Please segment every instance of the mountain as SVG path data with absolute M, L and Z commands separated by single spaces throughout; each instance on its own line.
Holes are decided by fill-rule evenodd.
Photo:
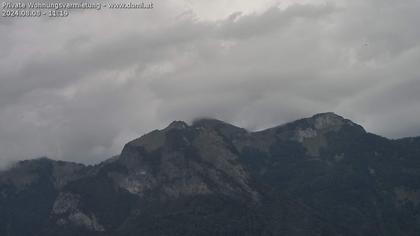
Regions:
M 93 166 L 89 166 L 43 158 L 18 162 L 13 168 L 0 173 L 0 235 L 119 236 L 144 235 L 249 235 L 326 236 L 330 235 L 353 236 L 414 236 L 420 233 L 420 138 L 410 138 L 391 140 L 366 132 L 363 127 L 333 113 L 323 113 L 255 133 L 215 119 L 199 119 L 190 124 L 180 121 L 173 121 L 166 129 L 156 130 L 126 144 L 120 155 Z

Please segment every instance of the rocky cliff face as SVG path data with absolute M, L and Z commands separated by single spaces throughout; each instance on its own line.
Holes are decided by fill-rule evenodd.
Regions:
M 390 140 L 368 133 L 360 126 L 333 113 L 325 113 L 255 133 L 214 119 L 200 119 L 189 125 L 181 121 L 175 121 L 163 130 L 156 130 L 126 144 L 120 155 L 95 166 L 84 166 L 79 164 L 55 161 L 45 158 L 20 162 L 9 170 L 0 172 L 0 235 L 213 235 L 417 235 L 420 229 L 420 138 Z

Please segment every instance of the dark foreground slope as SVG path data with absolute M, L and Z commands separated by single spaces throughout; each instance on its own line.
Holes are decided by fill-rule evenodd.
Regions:
M 190 126 L 183 122 L 174 122 L 165 129 L 154 131 L 125 145 L 121 155 L 95 166 L 88 167 L 77 164 L 50 160 L 46 158 L 21 162 L 11 169 L 0 173 L 0 235 L 77 235 L 81 236 L 148 235 L 309 235 L 377 236 L 417 235 L 420 230 L 420 138 L 390 140 L 368 133 L 360 126 L 332 113 L 324 113 L 259 132 L 251 132 L 217 120 L 205 119 L 197 121 Z

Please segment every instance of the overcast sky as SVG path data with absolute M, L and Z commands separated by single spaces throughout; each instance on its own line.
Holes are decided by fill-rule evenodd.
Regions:
M 94 163 L 119 153 L 126 142 L 156 128 L 162 128 L 173 120 L 189 121 L 198 117 L 214 117 L 253 130 L 280 124 L 320 112 L 333 111 L 362 125 L 369 131 L 391 138 L 420 135 L 420 0 L 393 1 L 389 0 L 290 1 L 282 0 L 156 0 L 154 10 L 99 10 L 71 11 L 69 18 L 0 18 L 0 167 L 11 161 L 41 156 L 87 163 Z

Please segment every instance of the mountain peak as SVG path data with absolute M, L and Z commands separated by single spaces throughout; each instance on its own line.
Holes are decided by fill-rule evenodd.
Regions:
M 274 135 L 283 140 L 291 140 L 299 142 L 307 149 L 307 153 L 312 156 L 319 156 L 321 148 L 326 148 L 329 144 L 327 135 L 335 133 L 348 134 L 350 133 L 355 134 L 361 134 L 366 133 L 362 126 L 354 123 L 350 120 L 343 118 L 343 117 L 332 112 L 327 112 L 314 115 L 312 117 L 300 119 L 283 125 L 257 132 L 258 134 L 266 138 L 274 134 Z
M 201 126 L 212 127 L 220 125 L 231 125 L 223 121 L 213 118 L 198 118 L 193 121 L 193 126 Z
M 188 124 L 186 122 L 182 121 L 173 121 L 173 123 L 172 121 L 166 129 L 170 130 L 171 129 L 184 129 L 188 127 Z
M 192 126 L 197 128 L 201 128 L 217 130 L 221 135 L 227 137 L 232 138 L 243 135 L 244 134 L 248 132 L 244 129 L 217 119 L 205 118 L 202 119 L 198 119 L 194 121 Z
M 350 126 L 355 127 L 365 132 L 362 126 L 359 125 L 355 123 L 350 120 L 343 117 L 332 112 L 324 112 L 326 113 L 322 113 L 316 114 L 310 118 L 307 119 L 313 123 L 313 127 L 318 130 L 338 130 L 342 128 L 344 126 Z
M 329 129 L 339 129 L 345 124 L 350 122 L 352 121 L 347 120 L 340 116 L 332 112 L 328 112 L 324 113 L 320 113 L 315 115 L 308 119 L 313 122 L 313 124 L 314 128 L 318 130 Z
M 322 117 L 327 117 L 331 118 L 344 119 L 343 117 L 333 112 L 325 112 L 321 113 L 318 113 L 312 116 L 313 118 Z

